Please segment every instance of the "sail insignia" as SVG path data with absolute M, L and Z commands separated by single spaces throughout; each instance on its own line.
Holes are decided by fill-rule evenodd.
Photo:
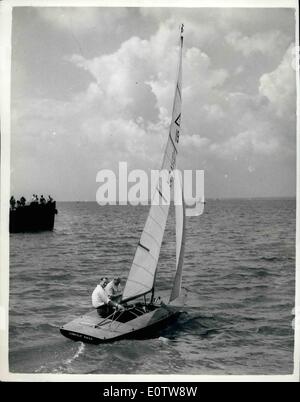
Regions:
M 179 114 L 175 121 L 175 123 L 179 128 L 180 126 L 180 124 L 181 114 Z

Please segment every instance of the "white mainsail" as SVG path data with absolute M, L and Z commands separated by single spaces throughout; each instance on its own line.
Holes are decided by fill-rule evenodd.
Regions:
M 160 173 L 161 178 L 157 185 L 153 198 L 161 200 L 159 203 L 151 203 L 149 214 L 136 251 L 135 256 L 125 286 L 122 298 L 122 301 L 127 301 L 136 298 L 152 291 L 154 285 L 158 260 L 169 210 L 170 202 L 170 191 L 164 191 L 167 187 L 172 185 L 171 175 L 176 166 L 177 149 L 180 135 L 181 110 L 182 78 L 182 59 L 183 37 L 183 26 L 182 24 L 180 35 L 179 64 L 173 105 L 172 118 L 170 129 Z

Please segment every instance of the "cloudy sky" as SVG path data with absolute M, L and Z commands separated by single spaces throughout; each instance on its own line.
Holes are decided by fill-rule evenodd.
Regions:
M 182 21 L 185 25 L 183 64 L 183 87 L 182 132 L 178 165 L 181 169 L 203 169 L 205 173 L 205 194 L 207 198 L 238 197 L 294 196 L 296 191 L 296 86 L 293 65 L 293 49 L 295 38 L 295 14 L 293 9 L 265 9 L 203 8 L 191 9 L 169 8 L 85 8 L 17 7 L 13 9 L 12 54 L 11 161 L 11 192 L 17 196 L 23 194 L 29 198 L 32 193 L 51 194 L 58 200 L 94 200 L 99 185 L 96 181 L 97 172 L 104 168 L 117 170 L 118 161 L 127 161 L 130 169 L 157 169 L 160 165 L 169 127 L 177 66 L 179 26 Z

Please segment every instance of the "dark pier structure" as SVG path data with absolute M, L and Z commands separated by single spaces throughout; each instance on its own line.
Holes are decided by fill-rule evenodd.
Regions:
M 23 205 L 16 208 L 10 208 L 9 233 L 26 232 L 45 231 L 49 231 L 53 230 L 54 226 L 55 216 L 57 214 L 56 203 L 55 201 L 51 201 L 43 204 L 36 203 L 32 203 L 28 205 Z

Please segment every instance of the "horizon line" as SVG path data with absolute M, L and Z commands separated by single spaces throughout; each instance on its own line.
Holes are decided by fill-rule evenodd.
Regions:
M 295 199 L 295 201 L 297 197 L 296 195 L 292 196 L 293 195 L 289 196 L 256 196 L 250 197 L 246 196 L 234 197 L 211 197 L 205 198 L 205 201 L 211 200 L 209 201 L 228 200 L 244 200 L 271 199 Z M 90 202 L 97 203 L 97 201 L 95 200 L 59 200 L 55 199 L 56 202 Z M 129 202 L 124 204 L 125 203 L 121 204 L 120 205 L 118 200 L 116 200 L 116 204 L 113 204 L 113 206 L 116 205 L 120 206 L 125 205 L 131 205 Z M 151 203 L 151 200 L 144 200 L 140 202 L 142 203 L 143 202 Z M 173 203 L 173 200 L 170 202 Z M 140 203 L 138 205 L 142 205 Z M 111 204 L 106 204 L 109 205 Z

